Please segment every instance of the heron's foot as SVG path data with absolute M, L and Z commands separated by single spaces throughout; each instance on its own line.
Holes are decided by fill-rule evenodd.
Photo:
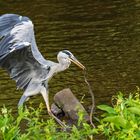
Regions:
M 64 129 L 65 130 L 69 127 L 66 125 L 59 119 L 50 111 L 48 111 L 48 114 L 56 120 Z

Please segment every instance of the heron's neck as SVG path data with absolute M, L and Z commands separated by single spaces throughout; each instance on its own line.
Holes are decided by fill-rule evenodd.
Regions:
M 59 64 L 58 62 L 56 68 L 57 66 L 56 71 L 56 72 L 60 72 L 65 70 L 69 67 L 70 63 L 63 63 L 59 62 Z

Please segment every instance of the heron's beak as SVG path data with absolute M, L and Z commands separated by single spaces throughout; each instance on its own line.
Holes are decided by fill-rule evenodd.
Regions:
M 68 59 L 71 61 L 82 69 L 84 70 L 86 68 L 74 57 Z

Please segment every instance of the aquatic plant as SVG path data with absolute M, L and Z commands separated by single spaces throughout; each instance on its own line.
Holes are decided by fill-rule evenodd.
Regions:
M 131 94 L 130 94 L 128 98 L 124 97 L 123 92 L 122 94 L 120 91 L 118 95 L 113 97 L 112 100 L 112 101 L 116 103 L 113 103 L 113 107 L 106 105 L 99 105 L 98 108 L 106 113 L 103 113 L 100 119 L 100 125 L 98 125 L 98 132 L 102 133 L 103 134 L 110 140 L 139 140 L 140 138 L 140 99 L 139 88 L 135 93 Z
M 104 137 L 105 139 L 112 140 L 139 140 L 140 138 L 140 96 L 139 91 L 138 89 L 135 93 L 131 94 L 126 98 L 123 93 L 119 92 L 117 95 L 112 97 L 112 106 L 106 105 L 99 105 L 96 107 L 104 112 L 97 118 L 96 119 L 96 128 L 94 128 L 83 119 L 84 114 L 83 116 L 82 112 L 79 112 L 79 119 L 76 125 L 69 126 L 69 128 L 67 131 L 62 129 L 53 119 L 48 117 L 44 118 L 43 111 L 43 107 L 42 103 L 36 110 L 32 107 L 26 107 L 22 108 L 22 107 L 18 110 L 18 114 L 15 116 L 16 115 L 11 112 L 13 111 L 8 109 L 4 106 L 1 110 L 0 115 L 0 139 L 7 140 L 28 140 L 26 139 L 35 140 L 71 140 L 94 140 L 95 136 L 100 138 L 100 136 Z M 95 118 L 94 121 L 95 123 Z
M 69 127 L 68 131 L 62 130 L 58 124 L 51 118 L 47 119 L 43 119 L 42 113 L 43 109 L 41 104 L 40 107 L 37 109 L 35 109 L 31 107 L 27 109 L 26 106 L 24 109 L 22 108 L 19 109 L 18 115 L 17 117 L 13 116 L 11 110 L 9 110 L 5 107 L 4 106 L 1 110 L 0 119 L 0 139 L 7 140 L 28 140 L 26 139 L 35 140 L 61 140 L 77 140 L 84 139 L 82 140 L 89 138 L 87 139 L 92 139 L 93 134 L 97 133 L 96 132 L 96 130 L 92 128 L 89 124 L 84 121 L 82 113 L 79 118 L 80 118 L 78 122 L 78 126 L 72 125 L 74 126 Z M 25 125 L 26 123 L 26 126 L 22 127 L 23 123 Z

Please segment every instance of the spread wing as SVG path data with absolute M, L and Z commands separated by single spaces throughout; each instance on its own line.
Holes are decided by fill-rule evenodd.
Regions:
M 29 84 L 35 82 L 39 82 L 46 77 L 49 71 L 50 67 L 50 65 L 54 62 L 47 61 L 45 60 L 39 51 L 36 44 L 34 34 L 33 25 L 30 19 L 29 18 L 18 15 L 12 14 L 7 14 L 0 16 L 0 67 L 5 68 L 9 73 L 11 78 L 15 80 L 18 88 L 21 88 L 25 90 Z

